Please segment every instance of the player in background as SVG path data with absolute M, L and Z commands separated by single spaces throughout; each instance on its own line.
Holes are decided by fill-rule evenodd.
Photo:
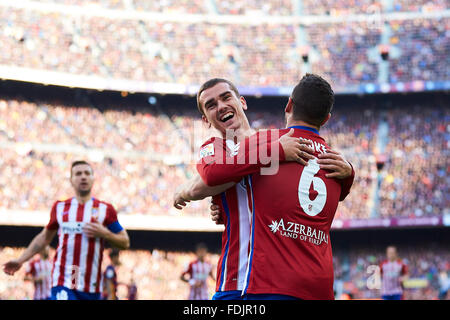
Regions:
M 25 281 L 32 281 L 34 285 L 34 293 L 33 300 L 50 300 L 51 296 L 51 274 L 52 264 L 49 259 L 49 248 L 47 245 L 39 254 L 39 255 L 28 264 L 26 268 Z
M 386 248 L 386 259 L 380 263 L 381 287 L 381 296 L 383 300 L 403 300 L 403 283 L 408 277 L 408 268 L 406 264 L 399 258 L 396 247 L 391 245 Z
M 58 232 L 58 243 L 52 269 L 52 300 L 99 300 L 101 293 L 101 268 L 105 239 L 111 246 L 126 250 L 129 246 L 129 238 L 125 229 L 118 223 L 116 211 L 112 205 L 91 196 L 91 192 L 94 181 L 94 173 L 91 165 L 85 161 L 74 161 L 71 167 L 70 182 L 75 192 L 75 196 L 66 200 L 55 202 L 51 210 L 49 223 L 32 241 L 20 257 L 4 264 L 4 272 L 9 275 L 13 275 L 27 261 L 50 244 Z
M 222 212 L 226 212 L 216 224 L 222 223 L 226 226 L 222 238 L 222 250 L 218 265 L 216 291 L 213 299 L 240 300 L 243 287 L 248 260 L 250 225 L 250 213 L 248 208 L 249 196 L 246 179 L 242 179 L 238 184 L 231 183 L 216 187 L 209 187 L 197 176 L 179 188 L 174 198 L 174 206 L 178 209 L 182 209 L 188 201 L 200 200 L 210 196 L 214 196 L 213 201 L 222 207 Z M 210 156 L 215 150 L 220 151 L 229 156 L 238 149 L 241 141 L 245 138 L 254 133 L 249 124 L 244 111 L 248 109 L 245 99 L 239 93 L 237 88 L 227 79 L 213 78 L 204 83 L 199 90 L 197 96 L 197 106 L 202 117 L 202 121 L 211 128 L 218 130 L 222 138 L 215 137 L 205 142 L 200 150 L 200 157 Z M 299 155 L 307 156 L 312 150 L 305 141 L 284 137 L 285 141 L 281 140 L 283 150 L 288 160 L 306 163 Z M 345 160 L 336 164 L 337 170 L 347 170 L 351 168 Z M 232 131 L 232 139 L 226 139 L 227 132 Z M 220 157 L 220 153 L 215 155 Z
M 210 262 L 206 260 L 207 253 L 208 253 L 206 245 L 202 243 L 198 243 L 196 247 L 196 258 L 194 261 L 190 262 L 186 270 L 182 274 L 180 278 L 183 281 L 189 283 L 190 288 L 189 291 L 188 300 L 208 300 L 208 289 L 207 282 L 208 276 L 215 280 L 214 276 L 212 272 L 212 266 Z
M 334 94 L 329 84 L 319 76 L 307 74 L 295 87 L 286 106 L 285 111 L 287 129 L 280 130 L 274 139 L 272 134 L 263 136 L 259 133 L 249 138 L 255 141 L 266 140 L 269 145 L 279 136 L 288 135 L 308 140 L 313 142 L 315 158 L 309 160 L 306 166 L 293 162 L 281 164 L 276 174 L 262 174 L 258 166 L 247 161 L 235 161 L 220 163 L 207 159 L 196 166 L 205 183 L 212 186 L 239 180 L 243 174 L 248 175 L 251 192 L 251 228 L 249 261 L 243 293 L 247 299 L 333 299 L 333 271 L 331 246 L 329 231 L 339 202 L 345 199 L 349 192 L 354 179 L 354 170 L 349 177 L 329 172 L 335 165 L 332 161 L 325 164 L 318 161 L 325 153 L 333 153 L 319 133 L 319 129 L 329 120 L 334 100 Z M 247 160 L 245 150 L 239 150 L 234 158 Z M 258 147 L 259 143 L 252 145 Z
M 127 296 L 127 300 L 137 300 L 138 298 L 138 291 L 137 286 L 135 282 L 133 275 L 130 280 L 130 282 L 127 286 L 127 291 L 128 289 Z
M 117 293 L 117 287 L 118 285 L 116 267 L 120 266 L 119 250 L 112 248 L 109 253 L 110 263 L 106 268 L 103 275 L 104 282 L 103 286 L 103 290 L 102 299 L 105 300 L 118 300 Z

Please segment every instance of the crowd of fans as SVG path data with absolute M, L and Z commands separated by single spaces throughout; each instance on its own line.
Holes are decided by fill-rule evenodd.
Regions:
M 382 175 L 380 190 L 380 216 L 389 217 L 397 215 L 409 217 L 435 216 L 449 211 L 450 205 L 450 199 L 446 196 L 449 192 L 449 172 L 450 168 L 449 155 L 449 127 L 450 114 L 447 108 L 428 108 L 416 105 L 406 110 L 401 108 L 393 110 L 387 114 L 387 120 L 390 128 L 389 141 L 386 147 L 387 160 Z
M 447 7 L 445 0 L 398 0 L 392 1 L 392 8 L 382 5 L 390 3 L 388 1 L 372 0 L 341 0 L 332 2 L 323 0 L 318 1 L 310 0 L 272 0 L 261 2 L 256 0 L 246 1 L 240 0 L 228 1 L 209 0 L 205 1 L 199 0 L 169 0 L 157 1 L 135 0 L 42 0 L 42 2 L 60 4 L 82 6 L 111 9 L 124 9 L 144 11 L 170 13 L 174 12 L 179 13 L 199 14 L 214 13 L 230 15 L 249 15 L 253 14 L 280 15 L 291 15 L 295 14 L 295 6 L 301 6 L 303 14 L 314 15 L 330 15 L 337 16 L 346 14 L 369 13 L 375 13 L 383 10 L 402 11 L 426 11 L 443 9 Z
M 128 285 L 135 282 L 137 289 L 137 298 L 144 300 L 180 300 L 187 299 L 188 291 L 188 285 L 180 280 L 180 275 L 195 256 L 193 252 L 171 252 L 155 249 L 151 251 L 145 250 L 131 250 L 121 251 L 119 256 L 120 264 L 116 269 L 118 277 L 118 298 L 122 300 L 127 299 Z M 336 283 L 341 283 L 340 289 L 335 285 L 337 299 L 343 299 L 347 294 L 354 299 L 377 299 L 381 297 L 378 279 L 372 278 L 378 276 L 375 270 L 369 267 L 379 265 L 385 258 L 384 248 L 378 247 L 370 248 L 357 246 L 348 250 L 341 248 L 334 249 L 334 257 L 335 279 Z M 399 248 L 400 257 L 408 267 L 410 279 L 421 284 L 409 286 L 404 292 L 404 299 L 408 300 L 423 299 L 427 300 L 438 299 L 440 292 L 446 285 L 446 276 L 450 271 L 450 256 L 448 251 L 440 246 L 430 247 L 410 247 L 406 246 Z M 24 280 L 25 268 L 22 268 L 12 277 L 0 272 L 0 300 L 12 300 L 33 299 L 33 284 Z M 24 248 L 4 247 L 0 249 L 0 265 L 9 260 L 17 257 L 23 252 Z M 215 253 L 210 253 L 208 259 L 213 265 L 214 275 L 219 256 Z M 213 295 L 215 288 L 215 282 L 208 278 L 209 299 Z M 108 265 L 109 261 L 105 254 L 104 269 Z M 53 249 L 50 255 L 53 259 Z
M 232 79 L 237 85 L 254 86 L 289 86 L 298 79 L 299 75 L 308 70 L 324 75 L 338 88 L 365 83 L 378 82 L 378 60 L 370 56 L 369 51 L 380 45 L 383 29 L 382 21 L 347 21 L 304 25 L 307 44 L 300 44 L 298 40 L 300 32 L 298 26 L 281 24 L 258 24 L 254 25 L 175 22 L 101 17 L 76 16 L 69 13 L 52 13 L 1 6 L 0 11 L 0 40 L 3 49 L 0 53 L 0 64 L 81 75 L 162 83 L 174 83 L 188 85 L 197 85 L 214 76 L 220 76 Z M 448 39 L 449 19 L 415 19 L 388 21 L 392 31 L 389 41 L 393 53 L 390 57 L 389 81 L 393 83 L 418 80 L 444 80 L 449 78 L 446 55 L 446 51 L 450 44 Z M 266 5 L 277 12 L 288 7 L 273 2 Z M 190 0 L 176 5 L 190 12 Z M 238 5 L 234 2 L 220 2 L 219 8 Z M 163 6 L 162 2 L 142 1 L 150 6 Z M 307 56 L 310 70 L 303 60 Z M 170 7 L 172 1 L 167 1 L 165 6 Z
M 438 79 L 448 79 L 450 75 L 448 68 L 442 68 L 441 64 L 435 62 L 441 60 L 448 64 L 448 51 L 450 47 L 450 43 L 448 35 L 450 28 L 450 19 L 417 19 L 400 22 L 401 21 L 391 21 L 392 35 L 390 39 L 390 45 L 395 46 L 403 52 L 411 51 L 415 54 L 407 55 L 401 54 L 399 58 L 393 63 L 390 72 L 390 82 L 404 82 L 412 80 L 410 79 L 432 81 Z

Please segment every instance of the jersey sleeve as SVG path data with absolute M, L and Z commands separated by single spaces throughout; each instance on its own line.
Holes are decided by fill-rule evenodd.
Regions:
M 215 139 L 207 141 L 200 149 L 200 159 L 197 164 L 197 170 L 205 183 L 209 186 L 215 186 L 230 182 L 239 182 L 244 176 L 255 173 L 263 167 L 269 167 L 272 161 L 276 161 L 281 162 L 285 160 L 284 151 L 278 139 L 278 132 L 276 132 L 277 139 L 272 139 L 273 134 L 262 134 L 259 132 L 240 142 L 237 148 L 228 154 L 224 139 Z
M 58 202 L 55 202 L 52 207 L 50 214 L 50 219 L 46 227 L 47 229 L 52 230 L 58 229 L 59 225 L 57 219 L 56 213 L 56 209 Z
M 114 233 L 118 233 L 123 230 L 123 228 L 118 221 L 117 214 L 116 210 L 115 209 L 112 205 L 108 204 L 107 209 L 106 216 L 104 221 L 104 225 L 112 232 Z
M 353 167 L 351 163 L 349 163 L 352 168 L 352 171 L 351 176 L 345 179 L 339 180 L 341 184 L 341 192 L 340 196 L 339 201 L 343 201 L 347 196 L 350 192 L 350 190 L 353 184 L 355 176 L 355 172 Z

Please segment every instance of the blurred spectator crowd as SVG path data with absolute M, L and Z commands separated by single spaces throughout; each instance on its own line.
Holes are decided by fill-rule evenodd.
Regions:
M 262 3 L 257 0 L 232 0 L 221 1 L 215 0 L 167 0 L 157 1 L 135 0 L 41 0 L 41 2 L 53 4 L 60 4 L 103 8 L 112 9 L 123 9 L 169 13 L 174 12 L 197 14 L 216 13 L 230 15 L 243 15 L 256 13 L 270 15 L 293 15 L 295 6 L 301 6 L 303 14 L 314 15 L 338 15 L 352 13 L 373 13 L 377 9 L 381 10 L 384 3 L 388 4 L 388 1 L 373 0 L 341 0 L 332 2 L 323 0 L 316 1 L 312 0 L 269 0 Z M 444 0 L 438 0 L 434 1 L 426 0 L 393 0 L 391 10 L 396 11 L 420 11 L 435 10 L 445 8 L 446 4 Z
M 124 79 L 157 83 L 172 83 L 188 85 L 199 85 L 209 78 L 216 76 L 227 77 L 240 86 L 289 86 L 297 80 L 301 74 L 310 71 L 321 74 L 331 81 L 333 85 L 343 87 L 378 82 L 378 60 L 369 53 L 378 50 L 385 27 L 383 21 L 346 21 L 313 23 L 302 26 L 276 23 L 248 24 L 215 23 L 202 21 L 194 22 L 179 22 L 145 19 L 116 19 L 105 14 L 97 16 L 85 16 L 73 15 L 70 10 L 63 12 L 51 12 L 0 6 L 0 40 L 2 47 L 0 54 L 0 65 L 55 71 L 120 80 Z M 409 82 L 417 80 L 449 80 L 448 61 L 450 18 L 416 18 L 404 20 L 392 20 L 387 22 L 391 32 L 385 44 L 390 45 L 395 53 L 391 55 L 389 69 L 389 82 Z M 57 3 L 72 4 L 79 6 L 96 4 L 99 8 L 115 8 L 154 12 L 171 12 L 205 14 L 212 10 L 203 8 L 203 1 L 122 1 L 118 0 L 96 1 L 64 0 Z M 285 15 L 293 15 L 294 2 L 286 0 L 273 1 L 218 1 L 211 6 L 220 14 L 244 14 L 250 12 Z M 371 7 L 380 7 L 381 2 L 370 0 L 349 0 L 334 2 L 303 1 L 304 14 L 322 14 L 342 8 L 358 8 L 367 13 Z M 395 3 L 396 10 L 417 11 L 426 6 L 431 6 L 437 10 L 445 10 L 448 4 L 444 1 L 431 2 L 406 0 Z M 308 63 L 302 59 L 305 53 L 309 56 Z M 305 43 L 298 41 L 303 36 Z

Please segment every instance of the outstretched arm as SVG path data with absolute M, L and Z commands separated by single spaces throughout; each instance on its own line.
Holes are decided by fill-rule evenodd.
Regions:
M 185 206 L 187 202 L 201 200 L 207 197 L 216 195 L 221 193 L 225 191 L 235 185 L 235 182 L 230 182 L 225 184 L 212 187 L 208 186 L 202 179 L 198 173 L 196 176 L 178 188 L 174 196 L 174 207 L 181 210 Z
M 9 275 L 14 275 L 14 273 L 20 269 L 24 263 L 30 259 L 36 254 L 42 251 L 46 246 L 50 244 L 57 232 L 57 230 L 52 230 L 45 227 L 39 234 L 35 236 L 27 248 L 22 254 L 19 258 L 11 260 L 4 264 L 3 268 L 5 273 Z

